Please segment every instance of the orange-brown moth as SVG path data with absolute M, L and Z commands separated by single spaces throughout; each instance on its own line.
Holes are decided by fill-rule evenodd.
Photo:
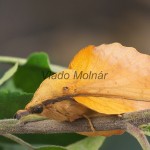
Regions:
M 24 110 L 19 110 L 17 113 L 17 118 L 19 118 L 30 113 L 34 114 L 38 114 L 46 117 L 52 119 L 60 121 L 73 121 L 79 118 L 86 116 L 89 118 L 99 115 L 118 115 L 124 113 L 136 111 L 150 108 L 150 56 L 140 53 L 135 49 L 131 47 L 125 47 L 118 43 L 113 43 L 111 44 L 104 44 L 97 47 L 93 46 L 89 46 L 79 51 L 75 56 L 69 65 L 68 69 L 64 70 L 62 74 L 67 74 L 66 78 L 58 79 L 57 76 L 59 73 L 55 74 L 49 78 L 45 79 L 41 84 L 35 93 L 31 101 L 27 105 Z M 97 131 L 93 133 L 89 133 L 86 135 L 100 135 L 109 136 L 115 134 L 120 134 L 124 132 L 120 130 L 115 130 L 113 131 Z

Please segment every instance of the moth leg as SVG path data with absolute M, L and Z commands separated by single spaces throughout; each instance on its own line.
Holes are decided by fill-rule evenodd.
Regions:
M 30 115 L 25 116 L 20 119 L 19 120 L 18 124 L 23 125 L 24 125 L 30 122 L 35 122 L 43 120 L 46 120 L 48 118 L 38 115 L 34 114 L 30 114 Z
M 86 118 L 89 124 L 92 131 L 93 132 L 95 132 L 96 131 L 91 120 L 87 115 L 83 115 L 84 118 Z

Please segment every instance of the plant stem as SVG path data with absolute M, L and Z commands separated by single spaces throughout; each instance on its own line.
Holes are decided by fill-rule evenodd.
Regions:
M 4 134 L 3 136 L 12 140 L 25 147 L 29 150 L 34 150 L 35 148 L 33 146 L 19 138 L 11 134 Z
M 5 135 L 6 137 L 8 133 L 11 134 L 22 134 L 27 133 L 25 134 L 34 133 L 42 133 L 46 134 L 51 133 L 62 133 L 83 132 L 91 132 L 91 128 L 90 128 L 89 124 L 85 118 L 84 118 L 71 122 L 61 122 L 53 120 L 45 120 L 32 122 L 25 120 L 26 123 L 22 122 L 20 122 L 21 120 L 10 119 L 0 120 L 0 134 L 2 135 L 7 134 Z M 122 117 L 117 116 L 119 115 L 101 116 L 91 118 L 92 124 L 93 124 L 96 131 L 100 131 L 119 130 L 126 131 L 136 138 L 139 142 L 144 150 L 150 150 L 150 145 L 146 137 L 143 133 L 138 127 L 139 126 L 145 124 L 150 123 L 150 109 L 146 109 L 148 110 L 143 110 L 135 112 L 123 114 Z
M 129 123 L 127 123 L 127 127 L 126 131 L 136 138 L 140 144 L 143 150 L 150 150 L 150 145 L 146 137 L 141 130 L 137 127 Z
M 24 65 L 27 61 L 27 59 L 23 58 L 13 57 L 9 56 L 11 57 L 7 56 L 0 56 L 0 62 L 7 63 L 14 63 L 18 62 L 19 65 Z M 58 65 L 52 64 L 50 64 L 50 67 L 52 71 L 57 72 L 61 71 L 67 68 Z
M 10 119 L 0 120 L 0 134 L 8 134 L 6 133 L 14 134 L 33 133 L 60 133 L 79 132 L 90 132 L 91 130 L 89 124 L 85 118 L 84 118 L 71 122 L 61 122 L 53 120 L 45 120 L 32 122 L 28 121 L 30 122 L 23 124 L 20 123 L 21 120 Z M 104 116 L 100 116 L 92 118 L 91 119 L 93 125 L 96 131 L 101 131 L 116 130 L 120 129 L 125 131 L 127 127 L 126 126 L 127 123 L 129 123 L 137 127 L 144 124 L 150 123 L 150 109 L 146 110 L 143 110 L 126 114 L 126 116 L 124 113 L 122 117 L 118 117 L 117 115 Z M 135 116 L 137 117 L 132 117 Z
M 0 62 L 9 63 L 14 63 L 18 62 L 19 65 L 21 65 L 25 64 L 27 60 L 23 58 L 14 57 L 4 56 L 0 56 Z

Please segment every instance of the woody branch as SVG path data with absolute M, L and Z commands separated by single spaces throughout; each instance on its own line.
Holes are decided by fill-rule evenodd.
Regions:
M 50 133 L 62 133 L 81 132 L 87 132 L 91 131 L 91 129 L 88 120 L 84 118 L 80 119 L 79 119 L 73 122 L 60 122 L 53 120 L 45 120 L 34 122 L 29 122 L 25 124 L 20 124 L 18 120 L 13 119 L 9 119 L 1 120 L 0 123 L 0 134 L 8 134 L 6 133 L 14 134 L 33 133 L 41 133 L 45 134 Z M 95 129 L 95 130 L 99 131 L 112 130 L 119 129 L 126 130 L 127 128 L 127 124 L 129 123 L 137 127 L 140 125 L 148 123 L 150 123 L 150 109 L 148 110 L 144 110 L 136 112 L 128 113 L 124 114 L 121 116 L 112 116 L 96 117 L 91 119 L 93 125 Z

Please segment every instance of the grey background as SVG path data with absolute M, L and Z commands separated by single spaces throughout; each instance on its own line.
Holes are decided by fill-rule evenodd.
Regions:
M 67 66 L 70 61 L 74 55 L 82 48 L 90 44 L 98 45 L 105 43 L 119 42 L 127 46 L 132 46 L 136 48 L 140 51 L 145 53 L 150 54 L 149 42 L 150 32 L 149 28 L 150 26 L 150 0 L 144 0 L 97 0 L 54 0 L 0 0 L 0 55 L 7 55 L 23 57 L 27 57 L 31 52 L 38 51 L 44 51 L 48 53 L 52 62 L 58 64 Z
M 67 66 L 74 55 L 82 48 L 90 44 L 99 45 L 105 43 L 119 42 L 127 46 L 132 46 L 136 48 L 141 52 L 150 54 L 150 1 L 148 0 L 99 0 L 54 0 L 0 0 L 0 55 L 7 55 L 18 57 L 27 57 L 31 53 L 37 51 L 44 51 L 48 53 L 52 63 Z M 114 136 L 108 139 L 101 150 L 141 150 L 135 139 L 126 134 L 121 136 Z

